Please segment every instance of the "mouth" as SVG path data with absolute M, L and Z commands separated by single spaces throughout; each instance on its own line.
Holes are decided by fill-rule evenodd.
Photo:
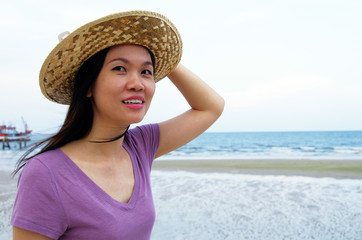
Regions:
M 144 101 L 136 99 L 130 99 L 132 100 L 127 100 L 121 101 L 125 104 L 143 104 L 144 102 Z
M 145 101 L 144 97 L 142 96 L 133 96 L 123 100 L 122 103 L 129 108 L 134 110 L 138 110 L 143 108 Z

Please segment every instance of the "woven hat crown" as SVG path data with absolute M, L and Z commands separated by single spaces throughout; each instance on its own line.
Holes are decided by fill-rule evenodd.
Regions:
M 180 62 L 182 54 L 182 41 L 179 33 L 175 26 L 168 19 L 162 15 L 157 13 L 146 11 L 130 11 L 110 15 L 91 22 L 79 28 L 70 34 L 65 38 L 53 49 L 44 62 L 40 72 L 39 82 L 43 95 L 52 101 L 63 104 L 70 104 L 74 88 L 74 79 L 77 72 L 84 62 L 96 53 L 106 48 L 121 44 L 134 44 L 143 46 L 149 49 L 153 54 L 155 58 L 155 65 L 154 78 L 156 82 L 167 76 Z

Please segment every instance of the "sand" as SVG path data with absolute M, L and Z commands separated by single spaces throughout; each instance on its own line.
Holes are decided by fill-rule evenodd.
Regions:
M 322 177 L 344 178 L 353 179 L 362 179 L 362 160 L 278 160 L 276 159 L 272 160 L 266 159 L 268 160 L 155 160 L 153 167 L 154 170 L 177 170 L 203 172 L 223 172 L 249 174 L 266 175 L 280 175 L 299 176 Z
M 198 160 L 160 160 L 156 159 L 153 164 L 153 170 L 182 171 L 205 172 L 219 172 L 262 175 L 277 175 L 323 177 L 345 178 L 356 179 L 362 179 L 362 160 L 294 160 L 262 159 L 232 159 L 207 160 L 202 159 Z M 0 170 L 0 186 L 8 185 L 10 183 L 15 186 L 18 174 L 15 179 L 10 176 L 11 172 L 4 170 Z

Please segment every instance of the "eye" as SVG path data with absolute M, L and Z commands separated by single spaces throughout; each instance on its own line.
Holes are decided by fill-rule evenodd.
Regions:
M 122 71 L 122 72 L 126 70 L 123 66 L 117 66 L 111 69 L 117 71 Z
M 153 72 L 150 70 L 146 69 L 144 70 L 140 73 L 148 75 L 153 76 Z

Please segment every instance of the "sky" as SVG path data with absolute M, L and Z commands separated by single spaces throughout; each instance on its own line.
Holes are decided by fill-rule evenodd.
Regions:
M 129 10 L 148 10 L 162 13 L 175 24 L 181 34 L 183 42 L 183 56 L 181 62 L 199 76 L 224 97 L 226 103 L 224 113 L 208 131 L 218 132 L 231 131 L 303 131 L 362 130 L 362 0 L 266 0 L 262 1 L 228 0 L 219 1 L 209 0 L 185 0 L 181 1 L 165 0 L 143 1 L 104 0 L 100 1 L 84 0 L 2 0 L 0 4 L 0 123 L 15 125 L 19 130 L 23 130 L 22 117 L 26 120 L 30 129 L 38 133 L 55 132 L 62 123 L 68 107 L 48 101 L 41 93 L 38 82 L 39 71 L 44 60 L 58 42 L 58 34 L 67 31 L 72 31 L 88 22 L 112 13 Z M 156 91 L 150 110 L 142 123 L 159 122 L 175 116 L 188 109 L 188 105 L 176 88 L 165 78 L 157 84 Z

